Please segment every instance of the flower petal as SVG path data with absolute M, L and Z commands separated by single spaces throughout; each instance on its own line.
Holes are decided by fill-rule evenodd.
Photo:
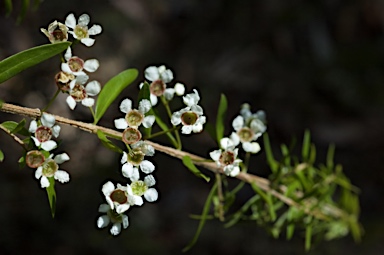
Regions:
M 110 206 L 107 204 L 100 204 L 98 211 L 101 213 L 106 213 L 110 210 Z
M 261 150 L 260 145 L 256 142 L 246 142 L 242 144 L 242 146 L 244 150 L 244 151 L 252 153 L 256 153 L 260 151 Z
M 148 112 L 151 108 L 151 104 L 149 100 L 145 99 L 141 100 L 139 103 L 139 107 L 138 109 L 140 113 L 144 114 Z
M 59 125 L 56 125 L 52 127 L 52 130 L 53 136 L 57 138 L 59 135 L 61 128 Z
M 152 173 L 155 169 L 155 167 L 152 162 L 151 162 L 147 160 L 144 160 L 140 163 L 140 167 L 141 171 L 142 171 L 147 174 Z
M 147 175 L 144 179 L 144 183 L 149 187 L 154 186 L 156 183 L 156 181 L 153 175 Z
M 42 176 L 40 180 L 41 188 L 46 188 L 50 186 L 50 183 L 47 177 L 43 176 Z
M 129 126 L 128 125 L 125 119 L 123 118 L 118 118 L 120 119 L 115 119 L 114 122 L 116 128 L 119 129 L 125 129 Z
M 54 126 L 55 122 L 55 117 L 53 115 L 46 113 L 42 113 L 41 120 L 43 126 L 50 127 L 50 128 Z
M 120 111 L 124 113 L 128 113 L 132 108 L 132 100 L 131 100 L 127 98 L 125 99 L 124 99 L 121 103 L 119 107 Z
M 160 73 L 161 80 L 165 83 L 168 83 L 172 81 L 174 77 L 173 78 L 173 74 L 171 70 L 168 69 L 166 70 L 165 71 Z
M 233 120 L 232 124 L 233 128 L 237 131 L 243 127 L 244 125 L 244 119 L 243 117 L 239 115 L 240 116 L 238 116 Z
M 192 126 L 188 125 L 187 127 L 186 125 L 182 127 L 182 133 L 185 134 L 190 134 L 192 131 Z
M 89 27 L 88 34 L 91 35 L 96 35 L 101 33 L 102 31 L 102 27 L 99 25 L 94 24 L 90 29 Z
M 65 60 L 68 61 L 72 56 L 72 52 L 71 47 L 68 47 L 64 55 Z
M 54 179 L 58 180 L 59 182 L 64 183 L 69 182 L 70 178 L 68 173 L 65 171 L 61 170 L 57 170 L 54 175 Z
M 125 229 L 129 226 L 129 222 L 128 217 L 127 215 L 122 215 L 122 220 L 123 228 Z
M 49 141 L 46 141 L 42 143 L 41 144 L 41 148 L 46 151 L 50 151 L 55 148 L 57 147 L 57 143 L 56 142 L 52 140 L 47 140 Z
M 175 91 L 175 93 L 179 96 L 180 96 L 184 95 L 185 91 L 185 87 L 184 84 L 180 83 L 176 83 L 174 87 Z
M 121 204 L 116 207 L 116 212 L 120 214 L 125 212 L 126 211 L 130 208 L 130 205 L 128 204 Z
M 173 88 L 167 88 L 166 90 L 165 88 L 164 95 L 164 97 L 167 98 L 165 99 L 169 101 L 173 99 L 175 93 L 175 89 Z
M 221 154 L 221 150 L 215 150 L 209 153 L 209 154 L 211 158 L 215 161 L 218 161 L 220 158 Z
M 155 106 L 157 104 L 158 100 L 157 96 L 156 96 L 152 94 L 150 94 L 150 99 L 152 106 Z
M 115 188 L 114 184 L 110 181 L 109 181 L 103 185 L 102 190 L 102 191 L 105 196 L 109 196 L 114 190 Z
M 121 229 L 121 224 L 119 223 L 114 223 L 110 230 L 110 233 L 113 235 L 118 235 L 120 233 Z
M 70 14 L 66 17 L 65 24 L 67 27 L 74 29 L 72 28 L 75 28 L 76 24 L 76 20 L 73 13 Z
M 110 221 L 110 218 L 106 215 L 102 215 L 104 216 L 100 216 L 97 220 L 97 227 L 99 228 L 103 228 L 109 225 Z
M 149 66 L 151 67 L 146 68 L 144 74 L 145 72 L 145 78 L 150 81 L 155 81 L 159 79 L 160 77 L 159 73 L 158 68 L 154 66 Z
M 90 38 L 84 38 L 80 40 L 82 44 L 83 44 L 89 47 L 93 45 L 95 41 L 94 39 Z
M 39 166 L 35 172 L 35 177 L 36 179 L 40 179 L 40 178 L 42 175 L 42 166 Z
M 85 98 L 81 101 L 82 105 L 83 105 L 87 107 L 92 107 L 94 104 L 95 100 L 92 98 Z
M 89 24 L 90 20 L 90 16 L 87 14 L 83 14 L 79 17 L 78 21 L 78 25 L 86 27 Z
M 95 72 L 99 67 L 99 61 L 96 59 L 89 59 L 84 62 L 84 69 L 89 72 Z
M 63 154 L 59 154 L 54 157 L 54 161 L 58 164 L 61 164 L 69 160 L 70 160 L 70 158 L 67 153 L 61 153 Z
M 87 95 L 91 96 L 95 96 L 100 93 L 101 88 L 100 83 L 97 81 L 95 80 L 90 82 L 86 85 L 85 90 L 87 94 Z
M 37 129 L 37 122 L 34 120 L 32 120 L 29 127 L 29 132 L 31 133 L 35 133 L 35 132 Z
M 155 120 L 155 116 L 151 115 L 147 116 L 146 116 L 143 121 L 143 123 L 142 123 L 145 128 L 149 128 L 150 127 L 154 124 Z
M 72 96 L 68 96 L 66 100 L 66 101 L 68 105 L 71 110 L 75 110 L 74 109 L 76 106 L 76 102 L 73 98 Z
M 158 198 L 158 193 L 156 189 L 152 188 L 148 189 L 144 194 L 144 198 L 149 202 L 153 202 L 157 200 Z

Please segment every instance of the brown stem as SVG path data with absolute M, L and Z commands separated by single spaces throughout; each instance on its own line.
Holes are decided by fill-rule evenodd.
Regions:
M 241 172 L 235 178 L 247 183 L 254 183 L 263 190 L 269 193 L 288 205 L 297 207 L 304 210 L 308 214 L 310 214 L 320 219 L 328 219 L 327 215 L 338 218 L 344 217 L 345 213 L 338 208 L 328 204 L 326 207 L 327 214 L 325 214 L 319 210 L 309 210 L 311 204 L 316 203 L 316 201 L 310 203 L 306 206 L 301 205 L 278 191 L 270 187 L 270 181 L 264 178 L 252 174 Z M 175 158 L 181 159 L 185 156 L 189 156 L 194 162 L 194 164 L 205 168 L 215 173 L 224 174 L 223 170 L 214 162 L 207 162 L 207 159 L 187 152 L 179 150 L 147 140 L 145 141 L 154 147 L 154 149 Z M 60 116 L 55 115 L 56 122 L 72 126 L 91 133 L 95 133 L 100 130 L 110 137 L 121 140 L 122 133 L 108 128 L 65 118 Z M 39 109 L 35 109 L 17 106 L 12 104 L 4 103 L 2 105 L 1 111 L 13 114 L 21 115 L 36 119 L 41 116 L 41 112 Z M 283 193 L 286 189 L 284 185 L 279 187 Z M 303 194 L 297 194 L 299 198 Z

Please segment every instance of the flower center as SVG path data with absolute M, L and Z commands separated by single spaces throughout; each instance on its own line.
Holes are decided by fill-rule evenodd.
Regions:
M 83 100 L 83 99 L 87 97 L 87 93 L 86 92 L 84 86 L 81 85 L 76 83 L 74 87 L 70 92 L 70 94 L 74 99 L 75 101 L 79 102 Z
M 54 42 L 59 42 L 66 41 L 67 39 L 67 34 L 65 33 L 60 29 L 55 29 L 51 34 L 52 38 Z
M 82 70 L 84 65 L 84 61 L 81 58 L 77 57 L 71 57 L 68 61 L 69 68 L 70 68 L 72 72 L 78 72 Z
M 194 125 L 196 122 L 198 118 L 198 115 L 196 113 L 192 111 L 187 111 L 189 112 L 184 112 L 181 116 L 181 120 L 184 126 L 185 125 Z
M 70 87 L 69 86 L 70 81 L 74 80 L 75 78 L 76 77 L 72 74 L 69 74 L 62 71 L 61 71 L 55 75 L 55 80 L 56 84 L 60 90 L 64 92 L 69 91 Z
M 232 164 L 235 160 L 235 156 L 233 152 L 229 151 L 225 151 L 221 153 L 219 160 L 220 163 L 224 165 L 228 165 Z
M 128 128 L 124 130 L 122 137 L 123 142 L 125 142 L 127 144 L 132 144 L 138 142 L 140 140 L 142 136 L 139 130 L 134 128 L 128 127 Z
M 40 142 L 44 142 L 50 140 L 52 136 L 52 132 L 51 128 L 44 126 L 39 126 L 35 132 L 35 136 Z
M 157 81 L 153 81 L 150 85 L 150 91 L 153 95 L 158 96 L 164 95 L 163 94 L 164 92 L 166 87 L 165 83 L 161 80 L 155 80 Z
M 81 39 L 88 38 L 88 31 L 87 27 L 79 26 L 81 25 L 76 25 L 75 29 L 74 27 L 74 32 L 77 38 L 81 40 Z
M 131 186 L 133 194 L 135 195 L 142 196 L 148 188 L 144 181 L 138 180 L 140 181 L 136 181 L 132 182 Z
M 128 154 L 127 161 L 132 164 L 132 165 L 137 166 L 143 161 L 145 154 L 143 152 L 136 150 L 136 151 L 134 150 L 129 153 Z
M 254 135 L 253 131 L 249 128 L 247 127 L 245 127 L 238 130 L 237 134 L 238 134 L 241 141 L 244 142 L 249 142 L 253 140 Z
M 142 114 L 137 110 L 131 110 L 126 114 L 125 118 L 127 122 L 128 126 L 133 127 L 138 127 L 142 122 L 144 118 L 143 114 Z
M 45 158 L 43 154 L 40 151 L 36 150 L 31 150 L 33 151 L 29 151 L 26 155 L 26 159 L 25 160 L 28 167 L 33 168 L 37 168 L 43 164 L 45 160 Z
M 52 177 L 58 169 L 58 164 L 52 159 L 47 159 L 42 166 L 42 174 L 47 177 Z
M 111 200 L 120 204 L 124 204 L 128 201 L 128 197 L 126 195 L 125 191 L 118 189 L 117 189 L 113 191 L 110 195 Z

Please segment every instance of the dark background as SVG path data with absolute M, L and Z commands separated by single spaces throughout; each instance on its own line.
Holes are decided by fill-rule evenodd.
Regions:
M 321 162 L 330 143 L 336 143 L 336 162 L 342 164 L 347 175 L 355 185 L 361 188 L 361 219 L 365 232 L 362 243 L 356 245 L 350 236 L 339 240 L 318 244 L 310 254 L 381 254 L 384 247 L 384 226 L 382 201 L 384 180 L 383 169 L 384 138 L 381 134 L 384 126 L 384 39 L 384 3 L 378 0 L 364 1 L 285 1 L 173 0 L 167 1 L 121 0 L 99 1 L 44 1 L 36 11 L 28 11 L 25 20 L 19 25 L 14 24 L 20 9 L 16 4 L 12 15 L 6 19 L 3 2 L 0 6 L 0 59 L 37 45 L 48 43 L 47 38 L 38 30 L 55 20 L 63 22 L 71 11 L 77 16 L 87 12 L 91 17 L 91 24 L 102 24 L 103 33 L 97 36 L 94 47 L 76 46 L 73 53 L 85 59 L 98 58 L 101 65 L 99 70 L 90 76 L 103 84 L 119 72 L 127 68 L 137 68 L 140 72 L 139 77 L 110 108 L 100 124 L 112 128 L 114 119 L 122 116 L 117 107 L 122 98 L 129 97 L 136 101 L 139 82 L 144 79 L 143 71 L 147 66 L 165 64 L 174 71 L 175 81 L 185 82 L 188 92 L 197 87 L 208 119 L 213 122 L 221 92 L 227 95 L 229 103 L 226 135 L 230 132 L 230 124 L 244 102 L 251 103 L 253 112 L 262 108 L 267 112 L 269 134 L 276 151 L 280 143 L 290 143 L 293 138 L 301 139 L 305 129 L 310 129 Z M 45 191 L 34 178 L 34 171 L 27 168 L 19 169 L 17 163 L 22 151 L 9 137 L 0 132 L 0 149 L 5 152 L 6 159 L 0 166 L 0 254 L 180 254 L 182 248 L 191 240 L 198 223 L 189 219 L 188 213 L 200 213 L 210 186 L 192 176 L 179 162 L 159 153 L 155 156 L 157 187 L 160 193 L 160 201 L 129 210 L 130 226 L 117 237 L 111 237 L 108 229 L 96 229 L 97 208 L 104 200 L 100 190 L 103 183 L 108 179 L 121 182 L 119 157 L 101 146 L 95 136 L 62 125 L 62 144 L 54 153 L 68 152 L 72 159 L 61 166 L 71 174 L 71 183 L 57 186 L 58 197 L 56 219 L 51 219 Z M 272 239 L 264 230 L 253 224 L 243 223 L 226 230 L 219 222 L 208 222 L 197 244 L 188 254 L 304 254 L 302 232 L 291 241 Z M 24 72 L 1 85 L 0 98 L 5 101 L 31 107 L 43 107 L 56 90 L 53 77 L 60 67 L 58 58 L 53 58 Z M 79 105 L 71 112 L 65 102 L 65 95 L 61 95 L 49 110 L 54 114 L 86 121 L 92 121 L 86 108 Z M 206 133 L 184 138 L 184 146 L 187 150 L 206 157 L 215 144 Z M 253 162 L 251 173 L 267 176 L 264 155 L 262 151 Z M 0 112 L 0 121 L 21 119 L 21 117 Z

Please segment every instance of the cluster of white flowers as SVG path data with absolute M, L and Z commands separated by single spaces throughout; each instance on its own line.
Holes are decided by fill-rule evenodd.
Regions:
M 61 91 L 69 94 L 66 100 L 69 107 L 73 110 L 78 102 L 87 107 L 93 107 L 95 100 L 89 96 L 97 96 L 101 89 L 100 83 L 96 80 L 88 82 L 89 77 L 85 72 L 95 72 L 99 67 L 99 61 L 96 59 L 90 59 L 85 61 L 77 56 L 73 56 L 71 47 L 68 47 L 64 55 L 65 60 L 66 62 L 61 64 L 61 71 L 56 76 L 56 83 Z M 91 35 L 96 35 L 101 33 L 102 29 L 100 25 L 94 25 L 88 29 L 88 25 L 90 21 L 90 17 L 86 14 L 82 14 L 76 23 L 75 17 L 72 13 L 66 17 L 65 24 L 55 21 L 48 26 L 48 30 L 44 29 L 40 30 L 47 36 L 51 43 L 63 42 L 68 40 L 68 33 L 72 35 L 74 39 L 78 40 L 83 44 L 89 47 L 93 45 L 96 39 L 90 38 Z
M 216 162 L 219 167 L 222 167 L 225 174 L 234 177 L 240 173 L 240 167 L 239 165 L 242 160 L 237 158 L 238 156 L 238 150 L 237 146 L 241 143 L 244 151 L 248 153 L 256 153 L 260 151 L 260 145 L 256 141 L 266 130 L 266 125 L 265 112 L 260 110 L 255 113 L 251 113 L 249 104 L 243 104 L 239 115 L 233 120 L 232 125 L 233 128 L 236 132 L 231 133 L 230 137 L 225 137 L 220 140 L 221 149 L 210 152 L 210 157 Z
M 35 176 L 40 182 L 42 188 L 46 188 L 50 186 L 49 178 L 52 177 L 62 183 L 68 182 L 70 178 L 68 173 L 66 171 L 60 170 L 58 164 L 61 164 L 69 160 L 69 156 L 65 153 L 63 153 L 55 156 L 49 152 L 57 147 L 56 141 L 50 139 L 53 137 L 58 138 L 60 131 L 60 126 L 54 124 L 56 121 L 53 115 L 47 113 L 43 113 L 39 121 L 32 120 L 29 127 L 29 131 L 32 135 L 31 138 L 38 150 L 30 150 L 25 157 L 25 161 L 28 166 L 32 168 L 37 168 L 35 172 Z

